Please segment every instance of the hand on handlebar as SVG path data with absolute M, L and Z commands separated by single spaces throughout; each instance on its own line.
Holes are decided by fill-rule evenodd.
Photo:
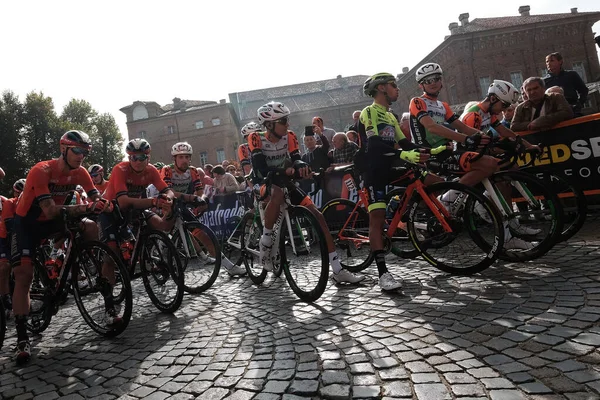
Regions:
M 415 164 L 418 163 L 422 163 L 428 160 L 430 157 L 429 149 L 416 149 L 418 150 L 404 151 L 400 152 L 400 158 L 405 161 Z
M 112 212 L 113 208 L 113 206 L 111 202 L 105 199 L 101 198 L 91 202 L 86 205 L 86 213 L 95 214 L 99 214 L 105 212 Z

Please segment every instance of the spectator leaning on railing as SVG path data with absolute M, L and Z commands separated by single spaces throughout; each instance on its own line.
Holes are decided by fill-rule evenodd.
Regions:
M 330 152 L 331 156 L 332 166 L 352 163 L 355 155 L 359 148 L 357 144 L 348 140 L 346 134 L 340 132 L 333 135 L 333 145 L 334 149 Z
M 540 130 L 550 129 L 553 126 L 563 121 L 573 118 L 573 111 L 563 95 L 556 93 L 544 94 L 545 87 L 543 79 L 538 77 L 530 77 L 524 82 L 523 86 L 525 89 L 528 99 L 517 106 L 510 128 L 513 131 Z
M 213 184 L 215 193 L 218 194 L 224 194 L 233 193 L 239 190 L 239 185 L 235 177 L 229 173 L 228 174 L 221 165 L 216 165 L 212 171 L 214 176 L 214 180 Z

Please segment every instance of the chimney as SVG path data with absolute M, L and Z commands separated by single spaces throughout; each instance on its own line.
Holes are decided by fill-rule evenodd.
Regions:
M 449 27 L 448 27 L 451 33 L 451 35 L 456 33 L 456 30 L 457 32 L 459 26 L 457 22 L 453 22 L 449 24 Z
M 469 13 L 463 13 L 458 16 L 460 17 L 458 17 L 462 27 L 468 25 L 469 21 Z
M 226 104 L 226 99 L 220 99 L 219 102 L 219 104 Z
M 521 16 L 530 16 L 530 6 L 528 5 L 524 5 L 526 6 L 520 6 L 518 10 Z
M 575 8 L 571 8 L 570 10 L 572 14 L 576 14 L 578 13 L 578 9 L 576 6 Z
M 342 75 L 337 75 L 336 79 L 341 80 L 342 79 Z
M 409 68 L 407 67 L 403 67 L 402 69 L 402 73 L 405 74 L 409 72 Z

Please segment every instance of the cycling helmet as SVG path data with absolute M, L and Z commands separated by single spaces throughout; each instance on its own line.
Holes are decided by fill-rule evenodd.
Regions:
M 82 186 L 81 185 L 77 185 L 75 189 L 78 192 L 82 193 L 84 190 Z
M 23 178 L 16 180 L 13 186 L 13 190 L 21 192 L 25 189 L 24 188 L 26 182 L 27 181 Z
M 157 170 L 161 170 L 165 165 L 165 164 L 161 162 L 157 162 L 153 164 L 154 166 Z
M 91 175 L 98 174 L 102 172 L 103 172 L 103 168 L 101 165 L 97 164 L 92 164 L 88 169 L 88 173 Z
M 494 94 L 500 101 L 507 103 L 514 104 L 518 101 L 519 95 L 519 91 L 515 88 L 513 84 L 509 82 L 501 80 L 494 80 L 490 85 L 488 89 L 488 96 Z
M 261 128 L 259 124 L 253 121 L 252 121 L 243 126 L 242 130 L 241 128 L 241 133 L 244 138 L 246 138 L 249 134 L 260 131 Z
M 432 75 L 443 75 L 443 72 L 439 64 L 435 63 L 426 63 L 418 68 L 416 72 L 416 81 L 419 83 L 426 78 Z
M 395 83 L 396 79 L 393 74 L 387 73 L 379 73 L 370 77 L 364 82 L 363 87 L 363 91 L 365 95 L 373 97 L 376 93 L 376 89 L 378 85 L 385 84 L 393 81 Z
M 88 149 L 91 149 L 92 145 L 90 140 L 89 135 L 81 131 L 75 130 L 71 130 L 63 134 L 60 140 L 60 146 L 65 148 L 72 147 L 80 147 Z
M 185 142 L 180 142 L 173 145 L 171 150 L 171 154 L 172 156 L 181 155 L 192 155 L 193 151 L 192 147 L 189 143 Z
M 151 151 L 151 147 L 149 143 L 144 139 L 138 138 L 130 140 L 126 147 L 126 151 L 128 155 L 135 154 L 140 154 L 138 153 L 149 154 Z
M 272 101 L 262 106 L 257 110 L 258 118 L 259 122 L 262 124 L 269 121 L 275 121 L 279 119 L 290 115 L 290 111 L 288 107 L 283 104 L 284 103 Z

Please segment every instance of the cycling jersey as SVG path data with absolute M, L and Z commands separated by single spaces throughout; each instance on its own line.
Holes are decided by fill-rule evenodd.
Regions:
M 168 189 L 167 184 L 162 180 L 158 171 L 154 166 L 149 164 L 140 174 L 133 170 L 129 161 L 125 161 L 118 164 L 113 168 L 109 185 L 104 194 L 104 198 L 108 200 L 114 200 L 121 196 L 126 195 L 131 198 L 141 198 L 147 187 L 152 184 L 162 193 Z
M 109 184 L 109 181 L 105 179 L 104 181 L 103 179 L 103 183 L 99 184 L 94 184 L 96 188 L 102 194 L 104 193 Z
M 413 140 L 416 144 L 428 147 L 434 148 L 448 143 L 450 140 L 434 134 L 426 130 L 419 120 L 425 116 L 429 116 L 438 124 L 451 123 L 459 119 L 447 103 L 432 98 L 425 94 L 420 97 L 412 98 L 409 107 L 410 117 L 409 124 Z
M 69 170 L 65 172 L 59 159 L 44 161 L 37 164 L 33 167 L 27 176 L 27 180 L 15 213 L 20 216 L 43 221 L 47 219 L 39 205 L 40 202 L 47 199 L 52 199 L 58 205 L 63 205 L 68 195 L 75 190 L 77 185 L 81 185 L 87 192 L 89 198 L 96 196 L 99 192 L 94 186 L 91 178 L 87 170 L 83 167 Z
M 488 112 L 482 111 L 482 104 L 480 103 L 471 107 L 461 116 L 460 120 L 466 125 L 473 128 L 486 132 L 491 128 L 496 128 L 500 123 L 496 115 L 492 115 Z
M 291 160 L 300 159 L 298 140 L 292 131 L 288 131 L 288 134 L 284 136 L 276 142 L 272 142 L 267 136 L 268 132 L 257 132 L 251 133 L 248 137 L 248 144 L 252 155 L 252 159 L 255 173 L 260 177 L 265 177 L 270 170 L 279 169 L 283 169 L 291 167 Z M 259 161 L 263 156 L 266 162 L 266 166 Z
M 360 143 L 367 143 L 373 137 L 379 138 L 386 144 L 393 148 L 396 143 L 405 138 L 404 134 L 402 132 L 395 116 L 385 107 L 374 102 L 373 104 L 364 108 L 361 113 L 360 118 L 360 123 L 364 125 L 364 134 L 367 138 L 361 138 Z M 362 131 L 360 127 L 358 131 Z M 367 153 L 368 151 L 368 144 L 367 146 Z
M 251 152 L 248 143 L 242 143 L 238 148 L 238 156 L 240 163 L 240 164 L 243 168 L 244 165 L 250 165 L 251 163 Z
M 162 179 L 167 185 L 172 190 L 179 193 L 192 194 L 196 191 L 204 189 L 204 173 L 202 169 L 197 169 L 191 166 L 183 173 L 178 172 L 173 164 L 164 166 L 159 172 Z

